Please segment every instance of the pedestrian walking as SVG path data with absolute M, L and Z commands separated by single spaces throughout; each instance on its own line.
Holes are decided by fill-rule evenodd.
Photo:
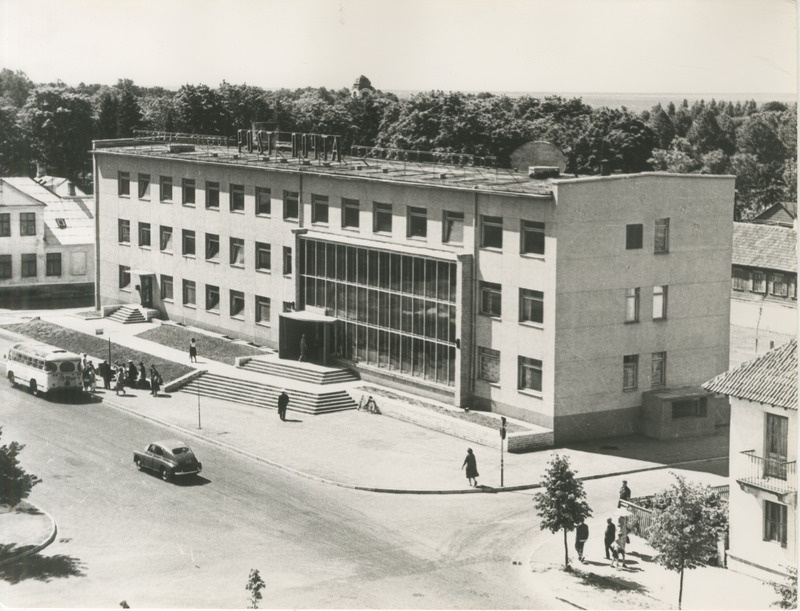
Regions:
M 116 368 L 114 382 L 114 386 L 115 394 L 119 396 L 120 390 L 124 396 L 125 394 L 124 384 L 125 382 L 125 368 L 121 366 Z
M 189 350 L 190 362 L 197 363 L 197 343 L 195 338 L 191 338 L 189 346 Z
M 584 552 L 584 547 L 589 535 L 589 527 L 582 519 L 576 529 L 575 548 L 578 555 L 578 558 L 581 563 L 585 563 Z
M 155 365 L 151 365 L 150 374 L 151 396 L 157 396 L 161 386 L 162 382 L 162 378 Z
M 86 369 L 90 361 L 89 362 L 88 355 L 85 353 L 82 354 L 81 365 L 81 369 L 84 370 Z
M 607 524 L 604 536 L 605 556 L 606 559 L 611 559 L 610 555 L 611 547 L 616 537 L 616 528 L 611 518 L 607 518 Z
M 278 398 L 278 413 L 281 421 L 285 421 L 287 408 L 290 400 L 288 395 L 285 390 L 282 390 Z
M 298 361 L 305 361 L 306 359 L 307 351 L 308 347 L 305 334 L 302 334 L 301 336 L 299 348 L 300 352 Z
M 148 388 L 147 376 L 147 372 L 143 362 L 140 362 L 139 366 L 139 370 L 137 383 L 139 388 L 144 389 Z
M 477 484 L 477 478 L 479 475 L 477 468 L 477 460 L 471 448 L 467 448 L 467 454 L 462 464 L 462 468 L 466 467 L 466 476 L 470 485 L 476 488 Z
M 129 360 L 127 366 L 127 370 L 126 374 L 128 386 L 132 388 L 136 388 L 136 382 L 138 374 L 136 366 L 131 359 Z
M 616 541 L 613 541 L 609 549 L 611 553 L 611 567 L 617 568 L 619 563 L 619 550 Z
M 631 491 L 627 484 L 627 480 L 623 480 L 622 485 L 619 492 L 619 499 L 628 501 L 631 497 Z
M 92 362 L 88 361 L 83 371 L 83 380 L 84 390 L 87 392 L 95 392 L 96 388 L 96 374 L 94 366 Z
M 620 530 L 615 543 L 618 553 L 618 558 L 621 563 L 622 567 L 626 566 L 625 560 L 626 556 L 625 550 L 628 539 L 627 535 Z
M 107 361 L 103 360 L 98 367 L 97 372 L 103 380 L 104 386 L 107 390 L 111 388 L 112 371 L 111 367 Z

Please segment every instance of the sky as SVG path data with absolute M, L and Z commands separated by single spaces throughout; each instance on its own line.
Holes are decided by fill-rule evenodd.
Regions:
M 584 92 L 717 94 L 726 93 L 776 93 L 796 97 L 797 69 L 797 5 L 789 0 L 185 0 L 0 0 L 0 67 L 23 71 L 35 82 L 95 83 L 112 84 L 125 77 L 140 85 L 175 88 L 187 83 L 217 86 L 224 80 L 269 88 L 349 87 L 360 74 L 368 76 L 376 88 L 386 91 L 422 90 L 579 93 Z

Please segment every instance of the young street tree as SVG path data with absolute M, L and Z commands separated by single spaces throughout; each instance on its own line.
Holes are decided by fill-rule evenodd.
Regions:
M 565 558 L 565 568 L 569 571 L 569 561 L 567 537 L 569 531 L 574 530 L 577 525 L 592 515 L 592 511 L 585 499 L 586 495 L 581 481 L 575 478 L 575 473 L 570 467 L 569 458 L 554 454 L 548 463 L 548 467 L 540 481 L 543 491 L 536 494 L 533 500 L 536 505 L 537 513 L 542 520 L 540 526 L 542 530 L 549 530 L 554 533 L 563 530 Z
M 684 477 L 674 474 L 676 482 L 667 489 L 656 495 L 653 500 L 652 525 L 647 533 L 647 540 L 654 549 L 658 551 L 657 561 L 666 568 L 680 573 L 680 583 L 678 597 L 678 608 L 681 608 L 683 586 L 684 570 L 707 565 L 710 559 L 716 555 L 718 540 L 727 528 L 727 509 L 717 493 L 708 486 L 687 482 Z
M 32 488 L 41 481 L 36 475 L 26 473 L 19 465 L 18 456 L 25 446 L 15 441 L 9 444 L 0 446 L 0 505 L 15 506 L 28 496 Z M 2 427 L 0 427 L 0 437 L 2 437 Z
M 266 586 L 257 569 L 251 569 L 249 574 L 248 581 L 246 585 L 246 590 L 250 592 L 250 609 L 258 609 L 258 604 L 262 598 L 261 590 Z

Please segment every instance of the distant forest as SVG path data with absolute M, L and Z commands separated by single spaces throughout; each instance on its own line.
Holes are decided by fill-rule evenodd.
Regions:
M 187 84 L 174 91 L 159 87 L 140 87 L 130 80 L 120 80 L 112 87 L 97 84 L 68 86 L 61 82 L 36 85 L 23 72 L 4 69 L 0 72 L 0 175 L 35 175 L 36 162 L 45 164 L 51 173 L 70 178 L 91 192 L 91 140 L 130 137 L 139 129 L 234 137 L 238 129 L 249 128 L 252 122 L 265 122 L 277 131 L 340 134 L 345 156 L 351 144 L 496 157 L 499 167 L 507 167 L 513 150 L 531 140 L 546 140 L 562 148 L 568 159 L 567 173 L 600 174 L 602 159 L 612 171 L 635 172 L 651 170 L 685 173 L 732 174 L 737 176 L 734 219 L 748 219 L 770 205 L 797 199 L 797 105 L 778 102 L 703 100 L 655 108 L 636 114 L 624 108 L 591 107 L 578 98 L 520 96 L 434 91 L 418 93 L 402 99 L 375 89 L 371 95 L 354 97 L 347 86 L 337 90 L 317 88 L 268 90 L 223 82 L 217 88 Z M 361 76 L 361 84 L 369 86 L 369 80 Z

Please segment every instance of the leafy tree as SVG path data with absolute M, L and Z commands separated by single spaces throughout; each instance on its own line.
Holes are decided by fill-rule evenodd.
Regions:
M 659 106 L 653 109 L 648 122 L 649 126 L 656 135 L 658 139 L 658 147 L 662 149 L 668 149 L 675 136 L 675 127 L 667 113 Z
M 715 149 L 721 149 L 729 154 L 733 152 L 732 145 L 725 136 L 725 134 L 720 127 L 715 114 L 712 110 L 705 108 L 697 114 L 686 136 L 699 153 L 706 153 Z
M 30 152 L 27 139 L 21 128 L 18 118 L 18 110 L 14 107 L 0 104 L 0 175 L 26 175 L 30 166 Z
M 754 155 L 760 163 L 767 164 L 776 162 L 780 163 L 786 158 L 787 152 L 778 133 L 778 121 L 775 113 L 755 113 L 747 117 L 737 132 L 737 140 L 740 152 Z
M 134 91 L 133 81 L 125 80 L 118 85 L 119 91 L 116 118 L 116 129 L 118 137 L 123 138 L 128 138 L 134 136 L 134 130 L 142 126 L 143 117 L 140 105 L 137 97 Z
M 783 583 L 773 583 L 773 590 L 782 598 L 776 603 L 780 609 L 797 609 L 797 567 L 792 566 L 787 568 L 789 573 L 789 578 Z
M 175 111 L 175 120 L 176 126 L 179 131 L 197 134 L 205 134 L 216 135 L 221 134 L 222 111 L 216 91 L 205 85 L 194 85 L 186 84 L 181 87 L 174 99 Z
M 262 598 L 261 590 L 266 586 L 257 569 L 251 569 L 249 574 L 248 581 L 246 585 L 246 589 L 250 594 L 250 606 L 247 608 L 258 609 L 258 604 Z
M 234 135 L 238 129 L 250 129 L 252 122 L 268 122 L 271 117 L 270 109 L 263 89 L 246 85 L 234 85 L 223 81 L 218 90 L 218 95 L 222 113 L 221 122 L 222 133 L 226 135 Z
M 118 136 L 117 118 L 118 112 L 118 102 L 117 98 L 109 88 L 99 96 L 96 125 L 94 135 L 96 139 L 112 139 Z
M 625 110 L 602 108 L 593 113 L 585 132 L 575 143 L 570 155 L 568 170 L 584 174 L 601 174 L 601 162 L 607 162 L 609 170 L 620 170 L 624 172 L 639 172 L 651 169 L 649 161 L 658 142 L 656 133 L 636 116 Z
M 683 588 L 684 571 L 709 564 L 709 559 L 716 556 L 718 540 L 727 528 L 727 508 L 718 495 L 709 486 L 689 483 L 684 477 L 674 474 L 676 482 L 667 489 L 656 495 L 653 500 L 652 525 L 646 534 L 648 541 L 653 548 L 658 551 L 657 562 L 666 568 L 680 573 L 680 583 L 678 597 L 678 608 L 681 608 Z
M 0 105 L 2 105 L 4 98 L 6 103 L 18 109 L 23 107 L 27 100 L 29 94 L 34 86 L 32 82 L 25 73 L 19 70 L 15 72 L 9 69 L 5 68 L 0 71 Z
M 18 456 L 25 446 L 16 442 L 0 446 L 0 480 L 2 484 L 0 488 L 0 504 L 7 505 L 13 507 L 20 503 L 23 499 L 27 498 L 32 488 L 42 480 L 36 476 L 28 473 L 19 466 Z M 0 437 L 2 437 L 2 427 L 0 427 Z
M 554 453 L 548 462 L 548 466 L 540 482 L 543 491 L 536 494 L 533 500 L 536 505 L 537 513 L 541 519 L 540 528 L 550 530 L 555 535 L 559 530 L 563 531 L 565 559 L 565 568 L 569 571 L 569 562 L 567 536 L 569 531 L 574 530 L 577 525 L 592 515 L 592 511 L 585 499 L 586 497 L 582 482 L 575 477 L 576 473 L 570 468 L 568 457 L 563 457 Z

